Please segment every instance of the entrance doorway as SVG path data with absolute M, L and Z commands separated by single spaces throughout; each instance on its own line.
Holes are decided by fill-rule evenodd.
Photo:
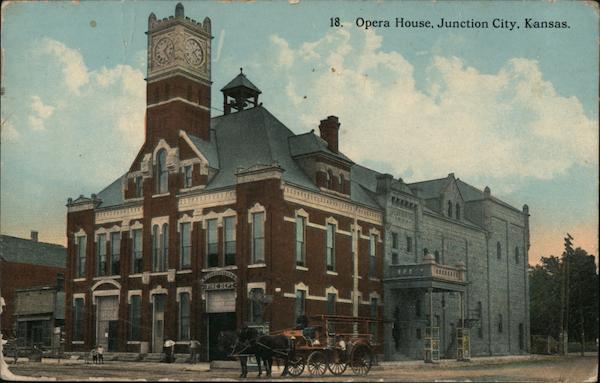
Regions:
M 221 332 L 236 331 L 236 312 L 227 312 L 225 313 L 214 313 L 208 314 L 208 334 L 209 356 L 209 360 L 225 360 L 229 359 L 229 354 L 231 350 L 225 349 L 223 345 L 219 345 L 219 336 Z
M 160 353 L 163 351 L 164 337 L 164 315 L 166 298 L 166 294 L 154 294 L 153 297 L 153 334 L 152 351 L 155 353 Z
M 96 297 L 97 301 L 96 339 L 96 343 L 103 346 L 106 351 L 116 351 L 117 344 L 116 340 L 118 335 L 118 296 L 101 296 Z M 113 341 L 108 341 L 113 338 Z

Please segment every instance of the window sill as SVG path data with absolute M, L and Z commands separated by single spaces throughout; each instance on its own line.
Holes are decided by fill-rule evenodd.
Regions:
M 167 193 L 155 194 L 152 195 L 152 198 L 158 198 L 168 196 L 171 194 L 168 192 Z
M 327 270 L 326 272 L 329 276 L 330 275 L 338 276 L 338 273 L 334 271 Z
M 133 345 L 137 345 L 141 343 L 141 341 L 127 341 L 128 346 L 129 344 Z
M 308 271 L 309 270 L 308 267 L 297 265 L 296 266 L 296 270 L 304 271 Z
M 142 273 L 138 273 L 140 274 L 131 274 L 130 273 L 129 278 L 140 278 L 142 277 Z
M 77 278 L 73 279 L 73 282 L 81 282 L 86 280 L 86 278 L 84 277 L 80 278 Z
M 122 277 L 119 275 L 109 275 L 105 276 L 98 276 L 93 278 L 93 280 L 113 279 L 119 279 Z
M 378 282 L 382 281 L 378 278 L 374 278 L 370 277 L 369 278 L 370 281 Z
M 266 263 L 257 263 L 255 264 L 250 264 L 246 267 L 251 268 L 259 268 L 266 267 Z
M 192 273 L 192 270 L 190 269 L 183 269 L 185 270 L 180 270 L 176 271 L 176 274 L 187 274 Z
M 136 202 L 143 201 L 144 199 L 144 197 L 142 196 L 138 197 L 134 197 L 126 199 L 123 200 L 126 202 Z
M 179 341 L 175 341 L 176 345 L 189 345 L 190 343 L 190 341 L 188 340 L 181 340 Z
M 205 272 L 219 271 L 228 270 L 238 270 L 237 265 L 232 265 L 230 266 L 214 267 L 204 268 L 200 271 Z
M 167 271 L 162 272 L 162 271 L 160 272 L 152 272 L 151 271 L 150 276 L 161 276 L 165 275 L 165 276 L 169 274 L 169 272 Z
M 72 341 L 71 344 L 83 345 L 84 343 L 84 341 Z

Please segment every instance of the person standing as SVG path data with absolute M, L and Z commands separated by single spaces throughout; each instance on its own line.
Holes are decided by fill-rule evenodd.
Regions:
M 191 362 L 192 364 L 196 363 L 199 355 L 200 344 L 201 343 L 196 340 L 190 340 L 190 346 L 189 344 L 191 357 L 190 356 Z
M 174 350 L 175 342 L 169 339 L 165 341 L 164 346 L 165 351 L 166 355 L 166 363 L 170 363 L 174 362 Z
M 98 363 L 103 364 L 103 354 L 104 350 L 103 345 L 100 344 L 97 348 L 97 353 Z

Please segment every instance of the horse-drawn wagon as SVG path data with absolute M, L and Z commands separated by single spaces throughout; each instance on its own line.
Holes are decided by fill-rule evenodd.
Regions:
M 375 354 L 381 346 L 376 336 L 380 321 L 372 318 L 334 315 L 319 315 L 310 317 L 310 325 L 302 328 L 287 329 L 273 332 L 269 335 L 283 335 L 291 340 L 292 347 L 287 356 L 287 372 L 293 376 L 300 376 L 305 369 L 313 376 L 324 375 L 328 369 L 333 375 L 342 375 L 348 367 L 357 375 L 366 375 L 370 370 L 375 359 Z

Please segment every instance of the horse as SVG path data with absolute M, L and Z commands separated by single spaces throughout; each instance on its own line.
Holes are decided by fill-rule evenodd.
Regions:
M 246 378 L 248 370 L 247 367 L 248 357 L 254 354 L 256 359 L 260 378 L 262 372 L 261 361 L 267 371 L 267 360 L 261 360 L 260 356 L 256 356 L 255 344 L 254 346 L 250 341 L 258 337 L 258 330 L 251 328 L 244 328 L 238 332 L 236 331 L 229 331 L 221 332 L 219 338 L 219 348 L 222 350 L 231 350 L 230 355 L 236 355 L 239 359 L 242 372 L 239 378 Z
M 273 357 L 284 360 L 284 369 L 281 376 L 287 375 L 288 371 L 288 363 L 290 356 L 293 351 L 293 345 L 291 341 L 288 337 L 281 335 L 262 335 L 254 339 L 253 343 L 255 346 L 255 354 L 258 360 L 259 357 L 267 362 L 266 371 L 268 377 L 271 377 Z

